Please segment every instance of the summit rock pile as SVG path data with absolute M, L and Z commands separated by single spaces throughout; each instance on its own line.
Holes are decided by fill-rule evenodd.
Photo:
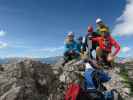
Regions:
M 28 59 L 20 62 L 19 62 L 7 64 L 4 64 L 0 66 L 0 100 L 64 100 L 64 95 L 65 91 L 67 88 L 68 84 L 72 82 L 77 83 L 83 84 L 82 82 L 84 69 L 83 65 L 76 61 L 72 61 L 68 63 L 63 67 L 62 65 L 61 67 L 61 62 L 59 62 L 56 64 L 52 65 L 48 64 L 44 64 L 38 61 L 35 61 Z M 115 67 L 114 71 L 111 71 L 108 73 L 112 75 L 112 79 L 109 83 L 105 84 L 109 89 L 114 88 L 115 88 L 121 93 L 124 98 L 132 98 L 130 97 L 129 96 L 130 92 L 130 88 L 126 88 L 122 82 L 124 80 L 120 77 L 119 73 L 120 71 L 120 67 L 116 68 Z

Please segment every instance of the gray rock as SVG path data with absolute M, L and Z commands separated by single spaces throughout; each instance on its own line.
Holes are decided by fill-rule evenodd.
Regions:
M 4 71 L 5 72 L 0 73 L 0 100 L 47 100 L 49 96 L 50 93 L 52 93 L 54 84 L 55 77 L 56 78 L 50 65 L 39 63 L 41 62 L 37 62 L 30 60 L 26 60 L 18 63 L 16 63 L 3 65 Z
M 33 61 L 29 59 L 19 62 L 7 64 L 4 64 L 0 66 L 4 70 L 0 70 L 0 100 L 64 100 L 64 95 L 69 83 L 77 83 L 83 86 L 83 80 L 84 66 L 82 62 L 83 61 L 78 61 L 74 60 L 68 63 L 64 66 L 60 65 L 62 64 L 62 61 L 58 62 L 57 64 L 51 65 L 47 64 L 43 64 L 37 61 Z M 110 71 L 107 70 L 108 73 L 112 76 L 112 80 L 104 85 L 110 90 L 113 89 L 117 89 L 124 98 L 130 98 L 132 97 L 129 97 L 130 92 L 130 89 L 123 84 L 123 78 L 119 75 L 120 71 L 120 69 L 119 69 L 121 65 L 118 64 L 117 67 Z

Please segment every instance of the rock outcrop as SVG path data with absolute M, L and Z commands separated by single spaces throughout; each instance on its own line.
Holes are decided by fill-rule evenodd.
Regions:
M 11 64 L 7 64 L 2 66 L 4 70 L 0 72 L 0 100 L 47 100 L 48 98 L 50 93 L 52 93 L 54 84 L 57 83 L 53 80 L 56 80 L 56 76 L 54 75 L 53 70 L 52 70 L 50 65 L 39 63 L 41 62 L 37 62 L 30 60 L 25 60 L 25 61 L 17 63 Z
M 67 88 L 68 84 L 72 82 L 83 84 L 82 82 L 83 77 L 84 67 L 79 61 L 72 61 L 68 63 L 63 67 L 60 62 L 54 65 L 46 64 L 41 64 L 43 63 L 37 61 L 33 61 L 28 59 L 21 62 L 14 63 L 8 64 L 4 64 L 0 66 L 0 100 L 64 100 L 64 93 Z M 123 84 L 123 78 L 119 75 L 120 71 L 120 67 L 118 67 L 108 73 L 112 76 L 112 80 L 109 83 L 105 84 L 108 89 L 116 88 L 123 96 L 125 98 L 129 98 L 129 94 L 130 90 L 127 89 Z

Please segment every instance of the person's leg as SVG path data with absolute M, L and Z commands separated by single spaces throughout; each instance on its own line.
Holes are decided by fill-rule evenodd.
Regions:
M 106 66 L 107 64 L 108 68 L 112 68 L 112 61 L 108 61 L 107 59 L 110 53 L 111 52 L 108 52 L 104 51 L 103 58 L 103 60 Z
M 102 49 L 99 47 L 97 47 L 96 50 L 96 60 L 98 61 L 102 59 Z
M 68 60 L 69 54 L 69 52 L 65 52 L 64 55 L 64 59 L 67 60 Z
M 97 57 L 96 57 L 98 64 L 104 68 L 106 64 L 107 60 L 106 51 L 103 50 L 99 48 L 95 49 L 97 50 Z
M 93 59 L 94 59 L 92 53 L 94 49 L 92 48 L 90 51 L 90 58 Z
M 62 64 L 63 66 L 69 61 L 70 57 L 70 53 L 69 52 L 65 52 L 64 55 L 64 62 Z
M 78 59 L 80 56 L 80 54 L 76 52 L 74 52 L 73 57 L 73 59 Z
M 92 47 L 90 51 L 90 55 L 91 59 L 95 59 L 96 58 L 96 54 L 94 57 L 93 53 L 94 49 L 96 53 L 96 49 L 98 45 L 97 44 L 92 42 Z

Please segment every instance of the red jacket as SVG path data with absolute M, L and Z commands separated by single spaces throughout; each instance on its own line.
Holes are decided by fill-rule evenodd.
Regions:
M 104 38 L 103 37 L 96 37 L 96 38 L 92 38 L 92 41 L 97 42 L 99 44 L 99 46 L 103 50 L 108 52 L 111 52 L 112 51 L 112 48 L 114 46 L 115 48 L 114 56 L 120 51 L 120 45 L 115 41 L 115 39 L 113 39 L 113 37 L 111 36 L 108 37 L 107 39 Z M 108 42 L 107 44 L 106 42 Z M 106 40 L 107 40 L 107 41 Z M 105 42 L 106 41 L 106 42 Z

